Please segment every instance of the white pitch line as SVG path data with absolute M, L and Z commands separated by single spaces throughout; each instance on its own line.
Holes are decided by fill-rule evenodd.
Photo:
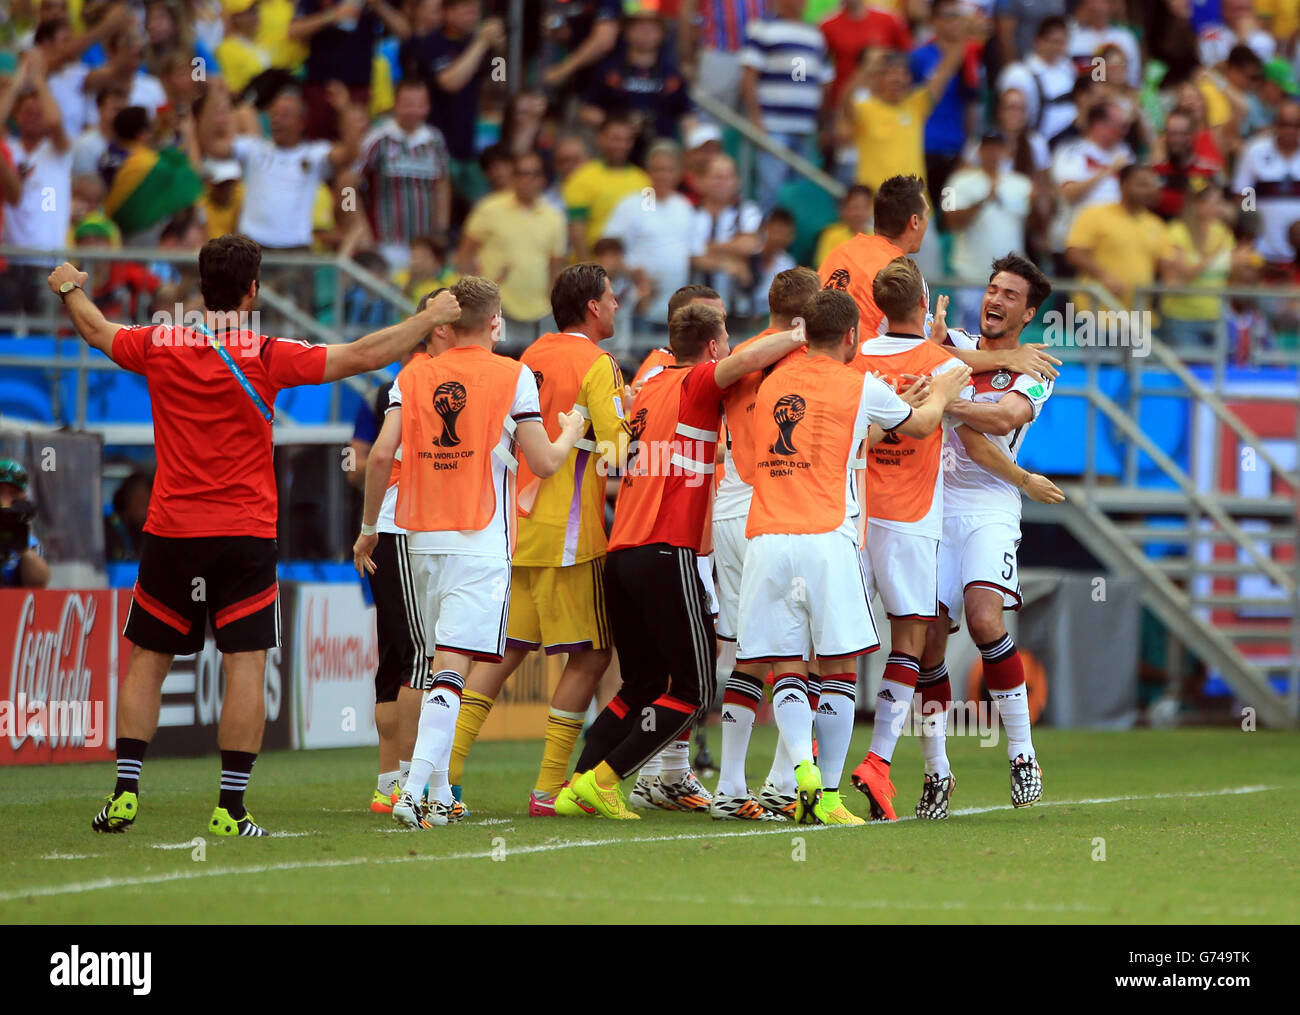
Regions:
M 44 860 L 81 860 L 97 858 L 103 854 L 72 854 L 52 852 L 41 857 Z
M 492 858 L 493 849 L 438 856 L 426 855 L 379 858 L 368 856 L 334 860 L 295 861 L 244 867 L 185 870 L 162 874 L 120 878 L 107 877 L 70 884 L 39 886 L 0 893 L 0 903 L 36 897 L 49 897 L 110 889 L 145 886 L 215 877 L 262 874 L 274 872 L 430 861 L 440 862 Z M 555 852 L 570 849 L 599 848 L 614 845 L 628 845 L 708 839 L 712 840 L 841 831 L 849 826 L 799 826 L 782 822 L 783 827 L 727 832 L 672 834 L 627 838 L 611 838 L 576 840 L 554 840 L 534 845 L 509 847 L 512 855 Z M 1256 785 L 1208 791 L 1121 796 L 1078 800 L 1044 801 L 1034 806 L 1087 806 L 1129 801 L 1183 799 L 1250 794 L 1274 790 L 1276 786 Z M 1009 804 L 952 811 L 959 816 L 1013 809 Z M 313 832 L 281 833 L 277 837 L 309 835 Z M 869 822 L 865 827 L 883 826 L 889 823 Z

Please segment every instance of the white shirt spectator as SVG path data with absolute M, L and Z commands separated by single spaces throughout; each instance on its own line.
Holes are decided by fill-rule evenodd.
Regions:
M 1026 135 L 1030 150 L 1033 170 L 1038 172 L 1050 169 L 1052 162 L 1052 154 L 1046 141 L 1040 133 L 1030 130 Z M 962 160 L 969 164 L 978 164 L 979 135 L 970 139 L 963 151 Z M 999 167 L 1000 172 L 1005 173 L 1014 171 L 1015 155 L 1011 153 L 1004 156 Z
M 1226 60 L 1232 48 L 1240 43 L 1247 45 L 1263 62 L 1267 62 L 1273 58 L 1276 52 L 1276 41 L 1272 34 L 1261 28 L 1252 32 L 1244 39 L 1239 37 L 1235 31 L 1223 24 L 1209 26 L 1201 32 L 1198 41 L 1198 53 L 1201 63 L 1206 67 L 1213 67 Z
M 65 134 L 70 138 L 78 138 L 87 125 L 87 117 L 93 110 L 93 98 L 86 95 L 84 85 L 90 68 L 78 61 L 73 61 L 47 76 L 48 87 L 61 113 Z
M 752 202 L 743 201 L 723 209 L 716 217 L 703 206 L 695 208 L 691 236 L 691 256 L 704 255 L 711 242 L 723 243 L 733 239 L 739 234 L 758 233 L 762 227 L 763 215 L 758 206 Z M 722 272 L 698 272 L 699 281 L 714 288 L 730 311 L 737 312 L 732 306 L 733 297 L 738 291 L 731 276 Z
M 72 177 L 87 174 L 97 173 L 100 160 L 107 150 L 108 142 L 98 128 L 88 128 L 73 142 L 72 153 Z
M 58 152 L 49 138 L 42 139 L 30 152 L 17 137 L 10 137 L 8 144 L 13 162 L 24 185 L 18 204 L 6 206 L 3 227 L 4 244 L 60 251 L 66 247 L 71 205 L 72 151 Z
M 146 109 L 151 119 L 156 115 L 157 110 L 169 104 L 169 100 L 159 79 L 142 71 L 132 78 L 126 103 L 127 107 L 137 106 Z M 85 97 L 85 107 L 84 122 L 87 127 L 95 127 L 99 125 L 99 118 L 95 95 L 88 93 Z M 77 136 L 69 132 L 69 137 Z
M 1101 29 L 1083 26 L 1072 20 L 1068 23 L 1068 34 L 1067 51 L 1081 72 L 1091 72 L 1093 59 L 1100 56 L 1102 48 L 1109 45 L 1119 46 L 1127 59 L 1128 85 L 1135 87 L 1141 86 L 1141 55 L 1136 38 L 1128 29 L 1115 25 L 1109 25 Z
M 992 198 L 980 207 L 966 228 L 955 232 L 952 263 L 955 274 L 963 280 L 983 280 L 987 278 L 990 264 L 1009 250 L 1024 252 L 1025 225 L 1030 209 L 1032 182 L 1028 177 L 1016 172 L 1001 172 L 994 181 L 978 166 L 959 168 L 947 181 L 955 211 L 965 210 L 992 194 Z
M 1300 218 L 1300 149 L 1288 157 L 1278 150 L 1273 134 L 1266 134 L 1249 141 L 1240 153 L 1233 181 L 1233 190 L 1239 193 L 1249 188 L 1253 191 L 1262 227 L 1258 243 L 1259 253 L 1269 262 L 1291 262 L 1295 253 L 1287 237 L 1289 226 Z
M 333 144 L 327 141 L 305 141 L 289 148 L 279 148 L 268 138 L 241 136 L 234 139 L 232 152 L 243 168 L 245 191 L 238 230 L 265 247 L 279 249 L 310 246 L 312 242 L 313 209 L 319 184 L 333 175 L 329 158 Z
M 692 232 L 696 210 L 683 195 L 675 193 L 664 199 L 651 200 L 646 195 L 635 193 L 626 197 L 616 205 L 604 230 L 604 236 L 620 238 L 626 251 L 625 262 L 629 268 L 642 270 L 652 279 L 655 288 L 648 300 L 643 316 L 658 322 L 667 321 L 669 299 L 676 290 L 689 282 Z
M 1053 159 L 1052 178 L 1058 189 L 1062 184 L 1087 180 L 1122 154 L 1130 162 L 1134 161 L 1133 151 L 1123 141 L 1107 151 L 1085 137 L 1059 147 Z M 1079 202 L 1071 204 L 1062 197 L 1051 230 L 1051 247 L 1053 251 L 1064 251 L 1067 236 L 1077 214 L 1087 207 L 1118 202 L 1121 195 L 1117 172 L 1099 181 Z
M 1004 68 L 997 81 L 997 90 L 999 94 L 1012 89 L 1018 90 L 1025 96 L 1028 121 L 1035 130 L 1049 140 L 1071 125 L 1076 115 L 1076 109 L 1070 97 L 1077 75 L 1074 63 L 1067 56 L 1049 66 L 1034 52 L 1024 60 L 1011 63 Z

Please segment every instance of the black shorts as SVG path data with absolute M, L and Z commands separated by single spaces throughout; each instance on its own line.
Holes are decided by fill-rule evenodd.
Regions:
M 162 537 L 146 532 L 142 538 L 140 566 L 123 636 L 144 649 L 174 655 L 187 655 L 200 652 L 210 623 L 218 650 L 224 653 L 266 650 L 280 645 L 280 627 L 276 540 L 244 536 L 177 538 Z
M 380 532 L 377 545 L 372 556 L 377 570 L 368 576 L 375 605 L 378 646 L 378 664 L 375 676 L 376 703 L 395 701 L 401 686 L 425 689 L 430 670 L 426 649 L 422 616 L 414 588 L 407 550 L 407 536 Z
M 664 543 L 616 550 L 607 554 L 605 566 L 606 597 L 623 683 L 618 695 L 630 709 L 639 709 L 666 693 L 696 708 L 696 719 L 702 718 L 712 702 L 716 688 L 716 636 L 710 616 L 708 598 L 698 571 L 696 552 Z

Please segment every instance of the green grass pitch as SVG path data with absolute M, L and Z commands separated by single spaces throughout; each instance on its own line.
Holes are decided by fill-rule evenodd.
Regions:
M 124 835 L 95 835 L 88 826 L 112 780 L 112 765 L 9 769 L 0 783 L 0 922 L 9 923 L 325 922 L 330 923 L 670 922 L 1039 923 L 1272 923 L 1300 921 L 1300 738 L 1293 733 L 1198 730 L 1095 733 L 1044 730 L 1034 733 L 1046 780 L 1044 804 L 1019 811 L 1009 808 L 1006 751 L 966 736 L 949 740 L 958 781 L 950 821 L 823 829 L 716 822 L 702 815 L 655 812 L 636 823 L 583 819 L 528 819 L 524 807 L 541 749 L 536 742 L 479 744 L 470 759 L 465 792 L 473 816 L 462 824 L 425 832 L 405 831 L 367 810 L 376 758 L 373 749 L 274 753 L 259 759 L 248 800 L 255 816 L 283 838 L 211 839 L 205 828 L 216 798 L 217 759 L 145 761 L 140 820 Z M 894 763 L 899 815 L 910 815 L 921 782 L 918 745 L 904 737 Z M 757 729 L 750 755 L 751 786 L 766 770 L 776 734 L 769 727 Z M 870 728 L 857 727 L 850 767 L 868 747 Z M 865 812 L 865 800 L 849 789 L 849 807 Z

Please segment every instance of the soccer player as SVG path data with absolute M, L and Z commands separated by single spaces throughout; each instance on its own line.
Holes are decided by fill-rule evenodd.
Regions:
M 573 778 L 556 799 L 557 815 L 578 815 L 592 811 L 607 818 L 639 818 L 626 804 L 618 784 L 702 715 L 713 697 L 717 640 L 708 618 L 696 561 L 711 498 L 724 390 L 746 374 L 775 362 L 802 344 L 802 335 L 788 331 L 768 336 L 731 357 L 723 313 L 708 306 L 687 306 L 670 318 L 670 344 L 677 362 L 646 382 L 636 397 L 635 441 L 619 492 L 606 567 L 606 592 L 624 683 L 591 727 Z
M 802 311 L 808 340 L 807 355 L 781 364 L 761 383 L 753 412 L 753 497 L 745 531 L 748 538 L 740 590 L 738 662 L 771 662 L 777 674 L 773 692 L 775 718 L 788 757 L 794 761 L 798 795 L 795 820 L 827 824 L 864 824 L 843 803 L 838 786 L 852 733 L 856 658 L 879 647 L 857 544 L 859 513 L 856 452 L 874 425 L 887 438 L 921 440 L 938 437 L 944 407 L 958 396 L 971 374 L 963 364 L 937 374 L 926 402 L 914 409 L 877 378 L 848 366 L 857 352 L 858 310 L 852 298 L 839 290 L 824 290 L 810 298 Z M 806 661 L 817 654 L 823 698 L 845 697 L 836 713 L 847 721 L 818 726 L 820 771 L 812 759 L 812 731 Z
M 402 465 L 394 521 L 408 533 L 408 552 L 417 601 L 421 604 L 426 640 L 434 649 L 430 689 L 421 706 L 418 734 L 407 779 L 392 813 L 395 821 L 411 828 L 428 828 L 465 813 L 451 795 L 448 770 L 461 693 L 472 659 L 500 662 L 505 649 L 515 518 L 514 448 L 521 448 L 534 475 L 545 478 L 559 469 L 581 434 L 584 419 L 575 411 L 559 413 L 560 436 L 551 442 L 543 425 L 534 374 L 519 362 L 491 352 L 503 332 L 499 287 L 489 280 L 467 275 L 450 288 L 460 307 L 452 348 L 435 357 L 417 357 L 398 374 L 396 408 Z M 367 475 L 362 531 L 353 548 L 357 568 L 375 571 L 376 521 L 389 476 L 379 467 Z M 386 423 L 375 445 L 385 457 L 395 454 L 394 428 Z M 422 803 L 427 783 L 431 807 Z
M 713 507 L 713 544 L 719 606 L 717 628 L 718 640 L 734 644 L 737 634 L 741 580 L 746 545 L 745 528 L 752 500 L 756 448 L 754 438 L 754 407 L 762 377 L 777 368 L 773 367 L 762 373 L 748 374 L 727 389 L 724 399 L 726 431 L 724 471 Z M 736 663 L 726 678 L 721 717 L 721 770 L 710 813 L 716 819 L 763 820 L 778 816 L 793 817 L 797 803 L 793 761 L 787 757 L 779 740 L 770 771 L 757 797 L 751 796 L 746 782 L 745 761 L 756 713 L 763 696 L 763 679 L 769 666 L 752 663 Z M 770 317 L 767 329 L 734 349 L 732 355 L 770 334 L 789 329 L 820 285 L 817 274 L 809 268 L 794 268 L 777 274 L 768 290 Z
M 1042 795 L 1041 770 L 1033 747 L 1023 668 L 1015 643 L 1006 631 L 1002 612 L 1021 608 L 1016 556 L 1020 540 L 1021 490 L 1041 503 L 1059 503 L 1065 497 L 1049 479 L 1017 466 L 1016 457 L 1026 432 L 1052 392 L 1052 384 L 1004 369 L 974 375 L 972 397 L 949 406 L 949 415 L 956 423 L 948 435 L 943 500 L 943 517 L 938 566 L 938 619 L 927 631 L 918 680 L 924 779 L 915 814 L 919 819 L 946 819 L 955 782 L 946 752 L 946 720 L 952 692 L 944 657 L 949 632 L 958 629 L 963 606 L 971 634 L 984 660 L 984 679 L 1007 734 L 1012 804 L 1017 807 L 1034 804 Z M 1015 253 L 995 260 L 982 302 L 977 336 L 955 328 L 946 328 L 946 341 L 959 348 L 1011 349 L 1052 290 L 1046 278 L 1033 263 Z M 944 330 L 945 313 L 937 309 L 935 339 Z
M 218 733 L 221 762 L 220 796 L 207 828 L 212 835 L 259 837 L 268 834 L 249 814 L 243 799 L 261 743 L 265 720 L 264 674 L 266 650 L 279 645 L 279 605 L 276 566 L 277 495 L 272 457 L 273 407 L 278 391 L 295 385 L 324 383 L 384 367 L 415 346 L 433 327 L 456 319 L 456 297 L 444 293 L 417 315 L 351 343 L 323 346 L 261 335 L 247 328 L 258 297 L 261 247 L 243 235 L 228 235 L 207 241 L 198 254 L 204 312 L 202 325 L 127 327 L 107 321 L 83 289 L 88 275 L 67 262 L 51 271 L 47 284 L 62 300 L 80 337 L 120 366 L 145 376 L 153 408 L 157 466 L 137 578 L 124 632 L 132 647 L 126 676 L 119 691 L 117 729 L 117 781 L 108 802 L 91 821 L 95 832 L 123 832 L 139 814 L 139 779 L 147 746 L 157 728 L 162 686 L 174 657 L 200 651 L 209 621 L 223 659 L 226 687 Z
M 530 651 L 543 647 L 548 655 L 568 653 L 565 667 L 551 700 L 541 766 L 527 805 L 529 816 L 554 816 L 554 800 L 566 777 L 572 753 L 597 685 L 610 661 L 611 650 L 603 587 L 606 536 L 604 527 L 605 477 L 610 467 L 618 467 L 626 457 L 623 378 L 617 361 L 597 344 L 612 337 L 618 304 L 604 268 L 588 261 L 563 269 L 552 286 L 551 305 L 559 331 L 542 335 L 523 352 L 522 361 L 537 382 L 543 419 L 554 419 L 560 411 L 574 410 L 584 418 L 584 433 L 575 450 L 553 476 L 539 479 L 526 465 L 520 469 L 519 540 L 514 554 L 505 659 L 475 665 L 467 681 L 453 747 L 451 781 L 460 785 L 465 759 L 506 681 Z
M 902 723 L 901 716 L 910 710 L 928 624 L 937 617 L 937 560 L 943 508 L 943 476 L 940 465 L 943 434 L 938 429 L 919 437 L 893 432 L 871 446 L 867 456 L 867 486 L 870 496 L 864 558 L 872 589 L 879 593 L 890 622 L 891 649 L 878 695 L 870 753 L 851 775 L 854 786 L 868 796 L 873 820 L 896 820 L 891 801 L 895 793 L 889 778 L 889 766 Z M 897 390 L 916 378 L 930 378 L 934 383 L 951 371 L 969 379 L 970 370 L 944 348 L 924 337 L 928 301 L 922 275 L 913 261 L 900 256 L 881 269 L 873 280 L 873 299 L 890 321 L 889 333 L 863 341 L 857 360 L 867 371 L 876 373 Z
M 658 754 L 648 760 L 641 768 L 628 800 L 631 806 L 645 809 L 656 808 L 678 811 L 709 812 L 714 799 L 691 768 L 689 753 L 691 730 L 689 726 Z M 680 308 L 696 305 L 711 306 L 726 315 L 726 307 L 717 291 L 708 285 L 690 284 L 677 289 L 668 301 L 669 320 Z M 697 561 L 700 577 L 705 589 L 709 613 L 716 620 L 719 608 L 714 578 L 711 516 L 706 515 L 705 530 Z M 630 390 L 635 393 L 649 379 L 677 361 L 670 348 L 656 348 L 648 354 L 635 375 Z M 698 762 L 708 758 L 706 728 L 701 724 L 697 730 Z
M 823 287 L 846 290 L 858 304 L 861 320 L 859 335 L 864 342 L 878 335 L 887 315 L 874 299 L 873 286 L 875 275 L 886 265 L 901 256 L 919 251 L 932 216 L 924 181 L 915 176 L 893 176 L 883 182 L 873 201 L 874 235 L 859 234 L 835 248 L 818 269 Z M 992 350 L 952 350 L 954 356 L 971 366 L 975 372 L 1003 369 L 1029 374 L 1040 381 L 1053 380 L 1058 374 L 1060 360 L 1043 351 L 1042 344 L 1029 344 L 1012 349 Z M 854 364 L 860 369 L 867 369 L 860 358 Z
M 420 705 L 429 672 L 421 613 L 410 572 L 405 531 L 396 526 L 394 519 L 400 473 L 400 449 L 393 455 L 367 456 L 367 468 L 386 469 L 390 476 L 376 523 L 378 541 L 373 555 L 377 568 L 368 578 L 376 612 L 376 629 L 379 652 L 375 678 L 376 695 L 375 720 L 380 742 L 380 771 L 370 810 L 390 815 L 408 771 L 415 741 Z M 415 356 L 437 355 L 452 345 L 453 337 L 449 324 L 434 328 L 422 343 L 398 362 L 402 368 Z M 388 419 L 388 409 L 400 407 L 400 390 L 395 383 L 383 393 L 379 413 L 385 424 L 396 431 L 400 440 L 400 414 Z M 421 312 L 445 287 L 424 295 L 418 305 Z

